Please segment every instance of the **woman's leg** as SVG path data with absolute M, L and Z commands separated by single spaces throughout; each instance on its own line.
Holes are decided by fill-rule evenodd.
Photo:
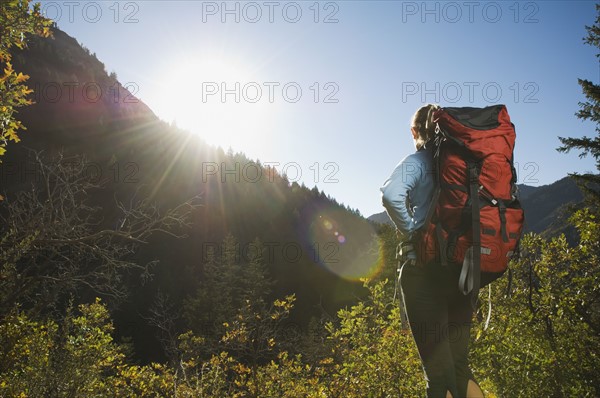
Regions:
M 471 380 L 469 380 L 467 389 L 466 398 L 484 398 L 483 392 L 482 391 L 475 381 Z M 450 392 L 447 392 L 446 398 L 454 398 Z
M 470 368 L 468 359 L 470 335 L 473 316 L 473 310 L 470 296 L 465 296 L 457 289 L 450 294 L 448 308 L 449 342 L 454 364 L 456 375 L 457 397 L 478 398 L 483 398 L 483 393 L 477 384 Z
M 467 393 L 466 397 L 469 398 L 484 398 L 483 392 L 482 391 L 478 385 L 474 380 L 469 380 L 467 389 Z
M 405 265 L 402 270 L 401 281 L 402 293 L 405 307 L 413 337 L 416 343 L 423 366 L 427 382 L 427 398 L 446 398 L 449 391 L 453 397 L 457 397 L 456 377 L 453 360 L 448 337 L 448 305 L 446 293 L 447 289 L 442 286 L 448 283 L 447 276 L 439 266 L 435 269 L 412 265 Z

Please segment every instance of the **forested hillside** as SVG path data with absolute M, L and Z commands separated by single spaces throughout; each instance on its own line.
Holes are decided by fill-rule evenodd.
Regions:
M 262 242 L 265 251 L 264 264 L 274 282 L 274 295 L 296 294 L 296 306 L 289 323 L 304 329 L 311 318 L 325 312 L 332 314 L 365 293 L 357 279 L 376 273 L 378 254 L 372 226 L 355 211 L 345 207 L 319 190 L 290 182 L 275 170 L 232 150 L 211 147 L 197 137 L 158 120 L 145 105 L 122 87 L 114 77 L 107 74 L 102 63 L 65 33 L 55 28 L 52 38 L 34 39 L 26 50 L 14 52 L 13 65 L 30 75 L 29 83 L 38 93 L 35 104 L 23 110 L 21 117 L 28 130 L 22 134 L 22 142 L 12 148 L 3 159 L 5 174 L 3 188 L 8 204 L 13 201 L 19 191 L 35 189 L 44 193 L 45 183 L 40 172 L 47 165 L 62 168 L 71 163 L 82 161 L 79 178 L 89 177 L 96 189 L 86 192 L 85 205 L 102 207 L 95 213 L 99 226 L 89 225 L 90 233 L 101 228 L 124 230 L 137 217 L 135 205 L 149 206 L 143 217 L 154 211 L 163 213 L 191 200 L 184 228 L 175 231 L 149 233 L 127 256 L 129 261 L 139 265 L 153 264 L 144 283 L 133 272 L 119 278 L 127 298 L 104 297 L 115 310 L 113 314 L 119 336 L 133 338 L 136 355 L 143 360 L 165 358 L 156 336 L 161 332 L 147 320 L 151 305 L 158 297 L 168 297 L 169 304 L 182 315 L 186 298 L 193 297 L 206 276 L 204 272 L 211 250 L 218 261 L 223 261 L 224 239 L 228 236 L 234 237 L 235 265 L 243 269 L 249 262 L 255 238 Z M 103 94 L 97 101 L 92 101 L 89 86 Z M 62 88 L 57 100 L 49 97 L 53 87 Z M 189 324 L 182 320 L 175 325 L 180 332 Z M 62 233 L 44 224 L 49 235 Z M 89 295 L 94 286 L 78 286 Z M 52 188 L 46 195 L 63 195 Z M 241 283 L 236 276 L 230 284 Z

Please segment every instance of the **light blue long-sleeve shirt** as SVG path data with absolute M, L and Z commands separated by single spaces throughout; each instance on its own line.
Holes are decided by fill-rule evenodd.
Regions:
M 408 239 L 412 238 L 413 233 L 423 225 L 432 200 L 434 188 L 434 173 L 432 150 L 423 148 L 406 157 L 399 163 L 380 189 L 382 193 L 382 202 L 388 214 L 402 235 Z

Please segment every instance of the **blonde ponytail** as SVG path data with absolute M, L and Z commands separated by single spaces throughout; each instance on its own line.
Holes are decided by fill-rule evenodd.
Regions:
M 417 133 L 417 137 L 415 139 L 415 144 L 417 149 L 421 148 L 435 136 L 436 125 L 433 120 L 433 115 L 436 110 L 440 109 L 439 105 L 433 104 L 427 104 L 417 110 L 412 119 L 411 127 L 415 129 Z

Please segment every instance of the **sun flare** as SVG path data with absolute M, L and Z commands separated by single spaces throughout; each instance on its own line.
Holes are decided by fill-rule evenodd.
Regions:
M 177 126 L 197 134 L 210 143 L 226 148 L 230 146 L 236 149 L 246 149 L 264 140 L 274 113 L 273 104 L 268 101 L 268 90 L 256 74 L 241 62 L 235 59 L 227 59 L 222 56 L 215 55 L 182 59 L 170 66 L 164 76 L 161 86 L 159 113 L 164 120 L 176 122 Z

